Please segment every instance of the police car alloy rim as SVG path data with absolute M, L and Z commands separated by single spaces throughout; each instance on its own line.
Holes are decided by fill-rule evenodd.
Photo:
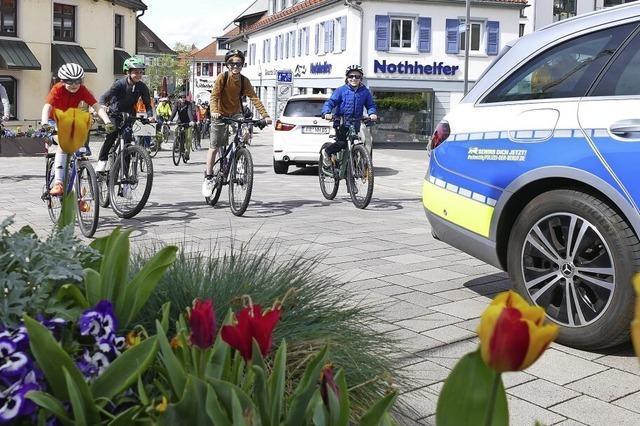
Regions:
M 576 214 L 560 212 L 548 215 L 539 220 L 529 231 L 522 247 L 521 263 L 524 285 L 532 301 L 545 309 L 549 319 L 566 327 L 584 327 L 597 321 L 608 308 L 613 297 L 615 285 L 615 266 L 611 251 L 602 235 L 593 224 Z

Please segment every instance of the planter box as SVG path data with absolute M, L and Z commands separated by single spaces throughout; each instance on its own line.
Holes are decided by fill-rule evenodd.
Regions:
M 2 137 L 0 140 L 0 157 L 32 156 L 40 156 L 46 154 L 45 142 L 44 138 L 23 137 L 7 138 Z

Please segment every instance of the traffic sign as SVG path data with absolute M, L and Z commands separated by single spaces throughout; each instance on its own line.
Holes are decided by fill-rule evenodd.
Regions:
M 277 79 L 276 77 L 277 82 L 282 83 L 292 83 L 292 71 L 288 70 L 284 71 L 277 71 Z

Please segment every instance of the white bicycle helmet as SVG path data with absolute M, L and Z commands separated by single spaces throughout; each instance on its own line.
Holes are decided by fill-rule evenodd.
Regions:
M 355 64 L 353 65 L 349 65 L 346 69 L 345 76 L 347 76 L 350 72 L 355 71 L 359 72 L 360 74 L 364 75 L 363 68 L 361 65 Z
M 66 63 L 59 68 L 58 73 L 58 77 L 62 80 L 76 80 L 84 78 L 84 71 L 82 67 L 78 64 L 74 63 Z

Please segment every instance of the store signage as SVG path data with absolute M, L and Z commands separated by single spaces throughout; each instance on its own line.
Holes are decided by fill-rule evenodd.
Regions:
M 297 64 L 295 69 L 294 72 L 294 77 L 299 77 L 306 74 L 307 70 L 307 69 L 306 65 Z
M 322 63 L 318 62 L 314 64 L 310 64 L 310 73 L 313 74 L 329 74 L 331 71 L 332 65 L 326 62 Z
M 459 66 L 453 65 L 446 65 L 442 62 L 434 62 L 431 64 L 422 64 L 417 61 L 411 63 L 408 61 L 393 63 L 387 63 L 387 60 L 379 61 L 374 59 L 374 73 L 403 74 L 416 75 L 420 74 L 435 75 L 444 75 L 453 76 L 459 70 Z
M 213 89 L 215 83 L 215 79 L 204 79 L 198 78 L 200 79 L 196 79 L 196 87 L 198 88 Z

